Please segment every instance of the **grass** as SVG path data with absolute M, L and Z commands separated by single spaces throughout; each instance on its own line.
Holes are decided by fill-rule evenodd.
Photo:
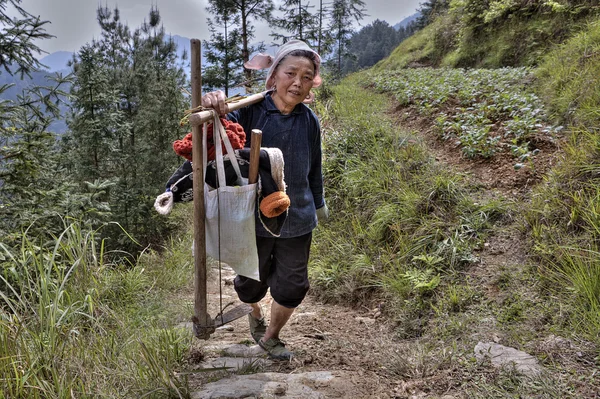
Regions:
M 174 238 L 171 247 L 160 255 L 152 251 L 145 251 L 134 266 L 109 263 L 102 242 L 96 239 L 97 231 L 88 231 L 74 221 L 65 223 L 64 231 L 51 243 L 40 243 L 25 233 L 20 248 L 12 249 L 1 245 L 3 273 L 0 278 L 4 287 L 0 296 L 0 384 L 1 398 L 138 397 L 188 397 L 187 379 L 178 373 L 191 345 L 191 335 L 176 328 L 174 324 L 189 317 L 185 306 L 167 301 L 173 290 L 189 284 L 192 280 L 188 242 Z
M 321 103 L 327 116 L 324 128 L 326 194 L 333 218 L 315 231 L 310 272 L 313 293 L 323 300 L 370 307 L 370 302 L 385 303 L 384 311 L 393 323 L 396 336 L 407 344 L 392 347 L 386 368 L 392 378 L 410 379 L 410 385 L 432 395 L 442 392 L 459 392 L 479 398 L 531 397 L 566 398 L 588 397 L 598 387 L 594 381 L 597 348 L 594 344 L 597 282 L 596 267 L 591 261 L 598 252 L 588 252 L 589 257 L 567 258 L 558 248 L 597 240 L 597 191 L 595 187 L 598 141 L 594 134 L 583 134 L 572 143 L 567 155 L 571 169 L 559 168 L 535 191 L 531 202 L 514 203 L 503 199 L 487 199 L 487 195 L 435 161 L 420 139 L 400 129 L 389 114 L 388 94 L 365 89 L 378 74 L 360 73 L 343 80 Z M 532 379 L 474 361 L 472 351 L 477 341 L 493 341 L 535 354 L 549 371 L 541 379 Z M 484 275 L 478 275 L 479 254 L 491 234 L 509 234 L 533 238 L 532 265 L 513 262 L 508 256 L 506 264 L 482 266 Z M 563 337 L 581 350 L 586 363 L 579 363 L 571 357 L 556 357 L 561 351 L 539 349 L 545 339 L 554 334 Z M 503 95 L 522 105 L 523 93 L 518 87 L 522 79 L 516 77 L 503 88 Z M 422 69 L 421 75 L 441 73 Z M 561 260 L 554 268 L 548 259 Z M 486 77 L 487 71 L 469 71 Z M 426 91 L 427 87 L 421 84 L 415 91 Z M 389 92 L 402 92 L 398 87 Z
M 551 262 L 548 268 L 550 273 L 547 277 L 560 290 L 553 289 L 555 294 L 564 294 L 564 290 L 571 293 L 570 300 L 576 311 L 571 317 L 571 326 L 588 338 L 597 342 L 600 340 L 600 251 L 596 249 L 587 250 L 580 247 L 561 247 L 562 252 L 557 261 Z
M 541 64 L 536 73 L 538 77 L 538 90 L 543 96 L 556 118 L 575 126 L 584 127 L 588 129 L 597 129 L 600 118 L 600 86 L 599 82 L 600 72 L 600 20 L 596 20 L 587 24 L 582 31 L 554 50 L 548 53 L 542 60 Z
M 599 254 L 598 241 L 600 234 L 600 180 L 597 175 L 597 158 L 600 153 L 600 142 L 598 136 L 590 130 L 575 130 L 560 162 L 546 178 L 546 183 L 535 190 L 532 199 L 531 206 L 526 210 L 523 228 L 528 231 L 534 253 L 540 261 L 539 271 L 544 288 L 548 295 L 557 296 L 571 309 L 568 327 L 583 334 L 589 339 L 600 343 L 600 325 L 597 315 L 600 308 L 600 293 L 598 263 Z
M 324 145 L 327 156 L 324 166 L 328 202 L 335 218 L 316 232 L 310 275 L 315 293 L 323 299 L 360 303 L 378 296 L 388 297 L 397 306 L 391 313 L 410 314 L 410 319 L 417 320 L 429 313 L 443 292 L 450 290 L 449 295 L 466 295 L 455 290 L 457 273 L 477 261 L 475 250 L 480 246 L 493 222 L 507 211 L 499 201 L 472 201 L 469 185 L 460 176 L 449 171 L 434 161 L 423 143 L 409 133 L 398 130 L 393 119 L 372 109 L 387 110 L 388 100 L 385 95 L 362 89 L 360 82 L 365 82 L 365 75 L 357 75 L 336 87 L 328 100 L 328 122 L 325 131 Z M 411 320 L 406 320 L 407 330 L 419 334 Z M 463 301 L 457 298 L 452 306 L 460 308 Z M 408 304 L 413 308 L 409 311 L 405 309 Z

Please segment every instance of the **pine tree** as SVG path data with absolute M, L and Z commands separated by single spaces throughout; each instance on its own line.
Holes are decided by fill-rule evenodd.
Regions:
M 254 38 L 254 28 L 251 22 L 252 19 L 262 19 L 269 21 L 272 12 L 274 8 L 273 0 L 232 0 L 233 6 L 240 18 L 240 33 L 242 42 L 241 53 L 243 63 L 247 62 L 253 52 L 263 50 L 262 46 L 259 47 L 250 45 L 250 40 Z M 244 68 L 244 74 L 246 82 L 246 91 L 250 91 L 250 83 L 253 77 L 253 71 Z
M 354 21 L 359 22 L 365 15 L 365 3 L 361 0 L 334 0 L 332 8 L 330 12 L 330 28 L 336 43 L 337 63 L 337 71 L 339 76 L 341 73 L 342 57 L 346 51 L 346 46 L 353 31 L 352 26 Z
M 152 206 L 155 197 L 164 190 L 164 184 L 182 160 L 172 150 L 172 142 L 186 135 L 179 124 L 185 109 L 189 108 L 189 101 L 182 95 L 182 90 L 187 84 L 183 69 L 177 64 L 177 49 L 175 43 L 169 38 L 160 23 L 160 15 L 157 8 L 152 8 L 149 20 L 134 32 L 133 85 L 137 88 L 136 103 L 132 104 L 128 103 L 127 107 L 135 110 L 132 122 L 132 134 L 129 148 L 127 148 L 128 156 L 124 156 L 130 171 L 127 185 L 129 194 L 127 198 L 123 198 L 122 203 L 129 203 L 128 213 L 131 231 L 137 234 L 142 242 L 160 241 L 167 222 L 164 218 L 157 218 Z
M 271 20 L 271 26 L 282 29 L 286 34 L 273 31 L 270 35 L 277 41 L 281 41 L 282 44 L 291 39 L 298 39 L 307 42 L 311 47 L 315 47 L 319 41 L 319 13 L 311 13 L 310 9 L 313 8 L 307 0 L 304 4 L 302 0 L 285 0 L 279 8 L 279 10 L 283 15 L 279 18 L 275 18 Z
M 236 11 L 233 1 L 209 0 L 209 6 L 207 10 L 214 17 L 207 20 L 212 39 L 208 42 L 204 42 L 205 55 L 208 65 L 204 66 L 202 83 L 205 90 L 210 91 L 217 89 L 223 89 L 227 98 L 231 88 L 242 82 L 244 76 L 242 72 L 243 68 L 242 45 L 240 30 L 240 18 Z
M 6 241 L 11 237 L 15 237 L 30 223 L 37 218 L 36 214 L 40 210 L 34 199 L 44 195 L 40 183 L 45 170 L 44 164 L 52 145 L 52 135 L 45 131 L 51 120 L 55 115 L 56 108 L 50 98 L 58 94 L 54 91 L 42 93 L 41 89 L 35 87 L 26 90 L 15 102 L 8 100 L 0 100 L 0 210 L 2 214 L 0 221 L 0 240 Z M 52 37 L 44 32 L 47 21 L 41 22 L 19 6 L 20 0 L 0 0 L 0 21 L 2 28 L 0 35 L 0 73 L 20 73 L 21 79 L 41 65 L 33 55 L 42 51 L 33 43 L 34 39 L 42 39 Z M 14 6 L 21 18 L 10 18 L 5 12 L 7 5 Z M 0 95 L 11 86 L 3 84 L 0 88 Z M 44 112 L 44 99 L 48 112 Z
M 111 77 L 112 70 L 110 65 L 107 65 L 103 54 L 96 44 L 86 44 L 77 54 L 74 69 L 76 79 L 71 90 L 73 100 L 71 104 L 76 113 L 69 125 L 71 134 L 69 135 L 71 146 L 70 150 L 76 166 L 72 170 L 79 181 L 93 181 L 97 179 L 108 179 L 114 177 L 120 153 L 119 143 L 121 143 L 127 127 L 124 113 L 119 108 L 120 94 Z
M 324 57 L 332 51 L 334 40 L 333 36 L 331 31 L 325 27 L 330 10 L 326 5 L 323 0 L 319 0 L 319 7 L 317 13 L 317 39 L 316 48 L 318 53 L 323 57 Z
M 62 226 L 59 218 L 68 217 L 89 220 L 91 214 L 103 206 L 84 192 L 80 194 L 73 193 L 73 179 L 65 165 L 65 160 L 57 150 L 57 136 L 48 131 L 50 124 L 60 116 L 59 106 L 68 94 L 62 88 L 70 82 L 70 77 L 56 74 L 46 78 L 51 84 L 43 87 L 35 86 L 26 88 L 16 101 L 5 100 L 0 102 L 0 195 L 0 241 L 10 246 L 19 242 L 23 233 L 26 229 L 30 237 L 38 237 L 41 243 L 47 242 L 57 235 Z M 0 35 L 1 59 L 6 73 L 20 72 L 22 78 L 40 66 L 32 54 L 41 50 L 31 41 L 51 37 L 44 33 L 43 24 L 18 6 L 18 1 L 0 1 L 0 19 L 4 27 Z M 24 18 L 19 20 L 7 18 L 3 10 L 9 2 Z M 0 93 L 6 90 L 7 86 L 2 86 Z
M 20 6 L 21 0 L 0 0 L 0 24 L 3 28 L 0 32 L 0 65 L 8 74 L 19 73 L 22 79 L 26 73 L 28 76 L 31 71 L 39 68 L 41 64 L 37 59 L 34 54 L 41 54 L 42 50 L 35 43 L 35 41 L 55 37 L 45 32 L 45 26 L 50 21 L 42 21 L 39 17 L 35 17 Z M 12 6 L 21 17 L 10 18 L 5 11 L 8 6 Z
M 154 199 L 164 188 L 165 183 L 180 161 L 172 149 L 172 142 L 185 134 L 178 124 L 187 105 L 181 90 L 186 84 L 184 72 L 177 62 L 176 45 L 166 34 L 160 23 L 159 10 L 152 6 L 148 20 L 132 32 L 121 20 L 118 9 L 113 12 L 99 7 L 97 14 L 102 33 L 100 39 L 81 49 L 74 64 L 78 80 L 74 88 L 74 112 L 69 140 L 74 155 L 76 172 L 82 182 L 86 181 L 97 186 L 107 179 L 115 184 L 106 190 L 115 219 L 131 234 L 143 244 L 157 240 L 166 226 L 166 220 L 152 217 Z M 123 248 L 131 242 L 116 230 L 109 235 L 122 238 L 112 245 Z

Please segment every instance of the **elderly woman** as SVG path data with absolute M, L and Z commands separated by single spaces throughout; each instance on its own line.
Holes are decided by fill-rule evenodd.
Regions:
M 323 191 L 321 136 L 318 117 L 302 102 L 311 98 L 311 89 L 321 84 L 319 72 L 321 57 L 304 42 L 297 40 L 291 40 L 280 47 L 274 59 L 263 54 L 259 54 L 246 64 L 246 68 L 255 69 L 270 67 L 266 80 L 267 93 L 263 101 L 227 114 L 227 118 L 242 125 L 246 132 L 256 129 L 262 130 L 262 147 L 278 147 L 282 152 L 284 160 L 284 172 L 290 203 L 287 217 L 278 237 L 269 234 L 259 222 L 256 227 L 256 239 L 259 258 L 260 281 L 238 276 L 233 283 L 241 302 L 251 304 L 253 310 L 249 316 L 250 331 L 253 338 L 273 359 L 291 359 L 293 355 L 279 338 L 280 332 L 304 298 L 309 288 L 308 273 L 308 263 L 313 229 L 317 226 L 317 221 L 328 217 Z M 202 106 L 213 108 L 223 115 L 227 109 L 223 92 L 215 90 L 202 97 Z M 266 325 L 259 303 L 269 290 L 273 300 L 270 311 L 270 324 Z

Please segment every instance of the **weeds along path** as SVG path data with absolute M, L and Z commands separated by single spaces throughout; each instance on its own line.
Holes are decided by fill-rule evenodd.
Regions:
M 324 229 L 347 228 L 346 236 L 317 232 L 316 239 L 328 245 L 317 245 L 313 257 L 313 288 L 282 332 L 282 338 L 296 355 L 291 362 L 270 361 L 250 337 L 247 319 L 242 318 L 215 332 L 208 341 L 195 340 L 185 371 L 223 367 L 229 369 L 191 374 L 189 383 L 193 398 L 407 398 L 469 399 L 476 398 L 596 398 L 600 391 L 595 376 L 594 349 L 583 343 L 554 335 L 550 321 L 554 307 L 547 305 L 537 292 L 538 279 L 528 261 L 527 247 L 518 227 L 519 215 L 533 188 L 552 166 L 559 146 L 555 141 L 538 137 L 535 162 L 515 169 L 514 152 L 508 147 L 498 147 L 493 158 L 484 161 L 468 159 L 453 140 L 442 140 L 436 130 L 436 113 L 425 115 L 409 104 L 400 104 L 393 96 L 364 89 L 364 83 L 354 81 L 333 97 L 345 113 L 332 116 L 322 109 L 324 132 L 345 140 L 343 150 L 365 152 L 358 140 L 373 123 L 360 118 L 390 119 L 395 131 L 424 145 L 435 158 L 434 169 L 462 176 L 472 196 L 470 202 L 505 202 L 504 214 L 491 224 L 481 245 L 474 247 L 472 255 L 477 259 L 445 276 L 450 281 L 420 280 L 429 285 L 417 297 L 407 293 L 411 285 L 390 286 L 389 268 L 395 261 L 383 252 L 374 255 L 360 249 L 365 242 L 382 238 L 369 226 L 362 226 L 358 215 L 347 214 L 345 207 L 370 205 L 369 193 L 358 186 L 331 192 L 334 218 L 352 220 L 351 224 L 341 227 L 333 222 Z M 512 370 L 494 367 L 489 361 L 476 360 L 475 349 L 479 343 L 493 343 L 517 349 L 531 355 L 545 372 L 532 379 Z M 234 272 L 225 266 L 220 281 L 218 265 L 212 263 L 209 275 L 209 314 L 218 314 L 219 301 L 239 303 L 232 285 Z M 335 184 L 357 177 L 360 173 L 345 169 Z M 343 254 L 337 258 L 329 254 L 328 239 Z M 396 225 L 392 216 L 384 236 Z M 404 293 L 400 300 L 389 293 L 395 290 Z M 399 167 L 401 172 L 420 166 L 409 162 L 410 168 Z M 418 154 L 418 149 L 408 149 L 407 155 Z M 187 293 L 186 300 L 193 305 L 192 293 Z M 396 176 L 390 176 L 385 184 L 392 184 Z M 363 103 L 376 104 L 365 111 Z M 351 242 L 341 242 L 349 234 Z M 347 200 L 338 196 L 352 194 Z M 371 211 L 359 208 L 355 213 Z M 370 163 L 366 172 L 376 167 Z M 433 256 L 426 261 L 437 262 Z

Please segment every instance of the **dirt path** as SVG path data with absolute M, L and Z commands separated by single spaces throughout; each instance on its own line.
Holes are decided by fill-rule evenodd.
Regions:
M 242 358 L 247 359 L 240 362 L 227 363 L 251 373 L 281 373 L 286 375 L 308 373 L 318 371 L 331 371 L 336 378 L 313 388 L 324 398 L 387 398 L 398 397 L 393 394 L 402 383 L 388 377 L 385 367 L 389 358 L 389 350 L 393 350 L 393 326 L 380 316 L 381 312 L 377 309 L 350 309 L 343 306 L 322 304 L 309 295 L 297 309 L 282 332 L 282 337 L 288 348 L 294 351 L 295 357 L 290 361 L 270 361 L 251 339 L 246 316 L 235 321 L 227 327 L 216 331 L 208 341 L 198 341 L 196 345 L 202 356 L 198 356 L 199 362 L 192 368 L 218 366 L 227 362 L 229 348 L 236 348 L 236 344 L 246 345 L 248 351 Z M 218 265 L 213 265 L 209 277 L 209 314 L 214 315 L 218 313 L 219 294 L 218 279 Z M 226 284 L 221 286 L 224 305 L 232 301 L 239 304 L 231 282 L 235 273 L 224 264 L 222 272 Z M 192 383 L 198 390 L 209 381 L 226 376 L 227 371 L 210 375 L 202 375 Z M 267 309 L 272 299 L 268 296 L 262 301 L 263 309 Z M 287 394 L 276 397 L 294 397 Z M 245 397 L 232 395 L 223 397 Z

